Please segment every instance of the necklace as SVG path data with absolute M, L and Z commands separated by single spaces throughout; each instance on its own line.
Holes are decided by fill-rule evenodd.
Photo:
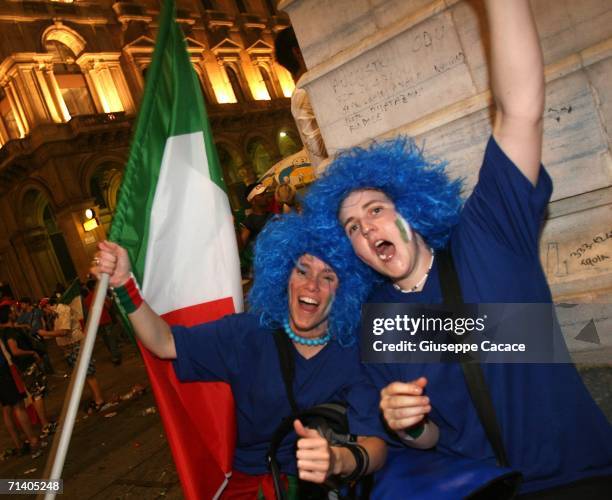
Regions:
M 314 346 L 317 345 L 323 345 L 329 342 L 331 338 L 329 333 L 319 337 L 310 339 L 299 336 L 292 330 L 287 319 L 283 324 L 285 332 L 290 339 L 295 342 L 304 345 Z
M 426 280 L 432 268 L 434 261 L 435 254 L 433 249 L 431 249 L 431 259 L 430 264 L 427 271 L 424 275 L 419 281 L 419 282 L 409 289 L 403 289 L 397 284 L 393 283 L 393 287 L 397 290 L 403 293 L 414 293 Z

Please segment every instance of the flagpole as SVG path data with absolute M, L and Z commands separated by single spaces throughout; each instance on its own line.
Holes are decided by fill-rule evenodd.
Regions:
M 88 316 L 85 337 L 82 343 L 76 366 L 72 376 L 59 421 L 60 423 L 58 431 L 55 436 L 42 478 L 46 480 L 60 480 L 62 473 L 66 456 L 72 435 L 89 363 L 92 356 L 94 345 L 106 294 L 108 288 L 109 274 L 101 273 L 94 294 L 94 298 Z M 44 500 L 53 500 L 56 496 L 56 492 L 49 491 L 44 494 Z M 38 499 L 43 498 L 42 493 L 37 496 Z

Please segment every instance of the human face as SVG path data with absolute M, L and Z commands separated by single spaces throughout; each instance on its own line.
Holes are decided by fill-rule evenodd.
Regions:
M 357 255 L 363 262 L 381 274 L 390 278 L 395 282 L 402 280 L 411 275 L 415 268 L 418 248 L 415 234 L 396 209 L 390 198 L 380 191 L 374 190 L 356 190 L 347 196 L 340 207 L 339 220 Z
M 297 263 L 290 276 L 288 284 L 288 291 L 290 326 L 297 335 L 308 338 L 313 338 L 323 335 L 327 329 L 327 320 L 339 281 L 333 269 L 320 259 L 309 254 L 305 254 L 299 258 Z

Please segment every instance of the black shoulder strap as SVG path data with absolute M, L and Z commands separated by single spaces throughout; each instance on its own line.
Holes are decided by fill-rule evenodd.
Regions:
M 295 375 L 295 359 L 291 342 L 283 330 L 279 329 L 274 332 L 274 339 L 277 349 L 284 383 L 288 399 L 293 413 L 298 413 L 299 409 L 295 400 L 293 389 L 293 383 Z
M 292 346 L 289 339 L 283 330 L 277 329 L 273 335 L 277 351 L 286 392 L 293 414 L 284 419 L 276 430 L 272 438 L 268 452 L 268 462 L 272 475 L 276 498 L 278 500 L 285 500 L 286 496 L 282 488 L 280 479 L 281 473 L 279 465 L 276 459 L 276 453 L 285 435 L 289 432 L 293 425 L 293 420 L 292 416 L 298 413 L 299 411 L 293 392 L 293 382 L 295 375 L 295 360 Z
M 492 447 L 499 465 L 505 467 L 509 465 L 499 426 L 489 390 L 480 364 L 475 362 L 460 362 L 469 393 L 487 437 Z M 449 306 L 458 306 L 464 303 L 460 287 L 459 282 L 450 251 L 446 250 L 436 251 L 441 286 L 444 303 Z

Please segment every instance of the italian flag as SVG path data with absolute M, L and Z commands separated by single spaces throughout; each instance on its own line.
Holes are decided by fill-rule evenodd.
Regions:
M 182 32 L 175 20 L 174 1 L 164 1 L 153 59 L 148 70 L 144 94 L 129 157 L 109 238 L 128 249 L 133 270 L 148 304 L 170 324 L 193 325 L 217 319 L 227 314 L 242 310 L 242 293 L 237 246 L 230 207 L 223 183 L 220 166 L 204 106 L 201 88 L 188 56 Z M 229 476 L 235 440 L 235 418 L 230 387 L 222 383 L 181 383 L 176 379 L 171 362 L 160 360 L 141 347 L 142 352 L 186 499 L 214 498 L 219 495 Z

